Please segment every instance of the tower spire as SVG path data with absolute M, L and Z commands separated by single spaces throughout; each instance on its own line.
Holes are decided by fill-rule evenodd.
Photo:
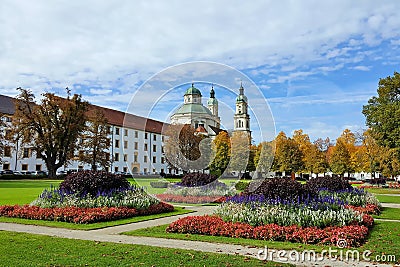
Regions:
M 213 85 L 212 86 L 210 93 L 210 98 L 215 98 L 215 93 Z
M 239 95 L 244 95 L 244 89 L 242 85 L 242 81 L 239 89 Z

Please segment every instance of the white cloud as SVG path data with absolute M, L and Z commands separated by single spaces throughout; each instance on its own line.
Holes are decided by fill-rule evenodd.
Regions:
M 90 0 L 86 1 L 44 1 L 3 0 L 0 5 L 0 94 L 15 95 L 17 86 L 29 88 L 37 95 L 46 90 L 62 93 L 66 85 L 83 94 L 91 102 L 123 110 L 127 106 L 135 91 L 149 78 L 164 68 L 184 62 L 205 60 L 224 63 L 244 71 L 253 79 L 260 79 L 260 88 L 269 92 L 274 91 L 274 85 L 287 85 L 294 81 L 303 81 L 317 75 L 324 75 L 344 69 L 369 71 L 374 64 L 363 60 L 385 60 L 386 56 L 379 49 L 379 45 L 385 42 L 397 47 L 400 39 L 400 16 L 396 13 L 400 8 L 400 2 L 366 0 L 361 4 L 348 0 L 324 1 L 311 0 L 297 1 L 270 1 L 232 2 L 227 0 L 219 1 L 123 1 Z M 144 106 L 153 104 L 153 97 L 174 85 L 174 77 L 178 82 L 180 73 L 174 73 L 161 81 L 165 86 L 149 93 L 149 99 L 144 95 L 140 99 Z M 335 101 L 340 102 L 342 97 L 352 97 L 338 94 L 327 99 L 310 96 L 290 98 L 297 103 Z M 390 61 L 385 64 L 398 65 L 398 50 L 393 49 Z M 192 74 L 199 77 L 209 73 L 210 69 L 197 69 Z M 357 95 L 353 99 L 343 101 L 361 101 L 366 95 Z M 230 88 L 237 89 L 237 81 L 231 80 Z M 274 103 L 288 99 L 272 99 Z M 288 88 L 289 95 L 294 92 L 292 88 Z
M 369 71 L 371 68 L 371 66 L 363 66 L 359 65 L 359 66 L 352 67 L 352 69 L 356 70 L 365 71 Z
M 145 77 L 164 67 L 189 60 L 214 60 L 227 63 L 240 68 L 255 67 L 265 64 L 273 56 L 277 62 L 290 58 L 290 62 L 297 64 L 306 60 L 317 60 L 321 56 L 315 51 L 324 52 L 329 59 L 348 53 L 346 48 L 337 48 L 338 44 L 353 39 L 354 35 L 364 36 L 365 40 L 370 43 L 378 40 L 382 31 L 388 36 L 392 36 L 399 26 L 399 21 L 393 13 L 400 5 L 394 1 L 379 3 L 367 1 L 361 5 L 347 1 L 318 2 L 314 1 L 267 3 L 263 1 L 237 3 L 233 6 L 229 1 L 188 3 L 184 1 L 163 2 L 95 1 L 63 1 L 59 2 L 37 1 L 33 2 L 19 1 L 2 1 L 0 15 L 0 44 L 1 74 L 9 79 L 0 83 L 3 88 L 14 87 L 18 80 L 30 86 L 38 85 L 43 86 L 41 81 L 26 81 L 20 73 L 31 73 L 35 76 L 44 76 L 48 81 L 74 82 L 95 81 L 104 86 L 132 70 L 139 71 Z

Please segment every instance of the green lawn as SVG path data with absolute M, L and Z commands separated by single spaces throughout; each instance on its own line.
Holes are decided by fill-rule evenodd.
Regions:
M 378 194 L 400 194 L 400 189 L 381 188 L 367 188 L 369 189 L 364 189 L 367 191 L 371 193 Z
M 395 196 L 379 195 L 375 195 L 378 200 L 382 203 L 395 203 L 400 204 L 400 196 Z
M 189 250 L 174 249 L 135 245 L 118 244 L 103 242 L 76 240 L 29 234 L 0 231 L 0 243 L 6 245 L 1 247 L 0 260 L 0 266 L 200 266 L 287 266 L 283 264 L 267 262 L 248 257 L 230 255 L 211 253 L 205 253 Z
M 25 219 L 4 217 L 0 217 L 0 222 L 16 223 L 23 224 L 36 225 L 52 227 L 71 229 L 80 230 L 90 230 L 97 229 L 125 224 L 138 222 L 151 220 L 160 218 L 173 216 L 177 215 L 190 213 L 194 211 L 189 210 L 179 207 L 175 207 L 175 211 L 165 213 L 150 215 L 142 216 L 138 216 L 130 218 L 112 221 L 95 223 L 89 224 L 78 224 L 63 222 L 36 220 Z
M 383 219 L 400 220 L 400 209 L 398 208 L 392 208 L 384 207 L 382 210 L 382 214 L 378 216 L 375 215 L 372 217 L 376 218 Z
M 28 204 L 38 197 L 45 188 L 50 188 L 51 184 L 52 185 L 57 187 L 61 181 L 59 180 L 28 180 L 8 181 L 4 181 L 0 180 L 0 205 L 4 205 L 9 204 L 7 205 L 20 204 Z

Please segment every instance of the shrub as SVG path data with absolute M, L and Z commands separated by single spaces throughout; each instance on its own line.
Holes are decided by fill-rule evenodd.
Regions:
M 260 181 L 255 181 L 251 182 L 244 192 L 245 195 L 262 195 L 269 199 L 273 199 L 290 200 L 298 198 L 307 198 L 311 196 L 315 196 L 318 192 L 309 187 L 305 186 L 298 182 L 289 178 L 274 178 Z
M 240 181 L 235 184 L 235 189 L 239 191 L 245 191 L 249 184 L 248 182 L 246 182 Z
M 211 183 L 217 179 L 217 176 L 215 176 L 211 174 L 200 173 L 196 172 L 198 173 L 190 173 L 186 174 L 183 176 L 179 185 L 188 187 L 203 186 Z
M 309 190 L 314 190 L 325 189 L 331 191 L 339 191 L 353 188 L 348 181 L 340 177 L 332 177 L 326 176 L 328 177 L 320 177 L 314 178 L 308 181 L 306 185 L 309 187 Z
M 83 195 L 83 194 L 68 192 L 63 190 L 50 188 L 50 190 L 45 189 L 37 199 L 33 201 L 30 205 L 44 208 L 61 207 L 71 207 L 69 206 L 90 208 L 99 207 L 125 207 L 141 209 L 145 209 L 154 204 L 159 202 L 157 199 L 149 195 L 141 188 L 134 186 L 127 189 L 113 189 L 109 191 L 102 191 L 95 195 L 87 194 Z
M 150 182 L 151 187 L 156 188 L 167 188 L 169 184 L 169 182 L 167 181 L 161 180 L 159 181 L 154 181 Z
M 107 192 L 112 190 L 121 189 L 129 189 L 130 185 L 129 181 L 124 177 L 120 175 L 116 175 L 108 172 L 100 171 L 83 171 L 81 172 L 73 173 L 68 175 L 65 179 L 60 185 L 60 190 L 77 193 L 83 195 L 89 194 L 93 196 L 97 195 L 100 192 Z

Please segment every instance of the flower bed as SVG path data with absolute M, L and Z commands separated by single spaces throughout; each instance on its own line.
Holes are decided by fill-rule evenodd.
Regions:
M 159 194 L 155 196 L 161 200 L 166 202 L 181 203 L 197 204 L 210 203 L 222 203 L 225 199 L 225 197 L 221 196 L 188 196 L 190 195 L 184 196 L 180 195 L 168 194 Z
M 59 207 L 69 207 L 69 206 L 90 208 L 99 207 L 126 207 L 140 209 L 144 209 L 154 204 L 158 203 L 158 200 L 148 194 L 142 189 L 135 186 L 131 186 L 127 188 L 117 189 L 110 189 L 106 191 L 97 192 L 95 195 L 67 191 L 62 189 L 54 188 L 44 190 L 38 198 L 31 203 L 31 205 L 44 208 Z
M 357 247 L 364 243 L 368 234 L 368 227 L 361 225 L 351 225 L 339 227 L 327 227 L 322 229 L 315 227 L 301 227 L 296 225 L 286 226 L 280 226 L 276 224 L 270 224 L 256 227 L 243 223 L 226 222 L 217 216 L 211 216 L 206 215 L 202 216 L 191 216 L 180 219 L 170 224 L 165 231 L 175 233 L 198 234 L 242 238 L 246 238 L 264 240 L 283 241 L 298 242 L 312 244 L 316 244 L 337 245 L 338 240 L 345 240 L 348 247 Z
M 348 246 L 358 246 L 364 242 L 368 234 L 368 229 L 373 226 L 374 219 L 366 213 L 374 214 L 379 213 L 381 205 L 373 195 L 363 190 L 355 189 L 342 178 L 316 178 L 304 185 L 288 179 L 274 179 L 254 182 L 240 195 L 229 197 L 218 207 L 213 216 L 201 216 L 182 219 L 171 224 L 166 230 L 170 232 L 214 235 L 284 241 L 335 245 L 339 239 L 344 239 Z
M 69 207 L 63 207 L 43 208 L 36 206 L 25 205 L 23 206 L 18 205 L 10 206 L 0 206 L 0 216 L 30 219 L 55 221 L 75 223 L 80 224 L 84 224 L 115 220 L 119 219 L 135 217 L 135 216 L 156 214 L 173 211 L 174 207 L 166 203 L 161 202 L 152 205 L 145 209 L 138 209 L 126 207 L 103 207 L 91 208 Z

